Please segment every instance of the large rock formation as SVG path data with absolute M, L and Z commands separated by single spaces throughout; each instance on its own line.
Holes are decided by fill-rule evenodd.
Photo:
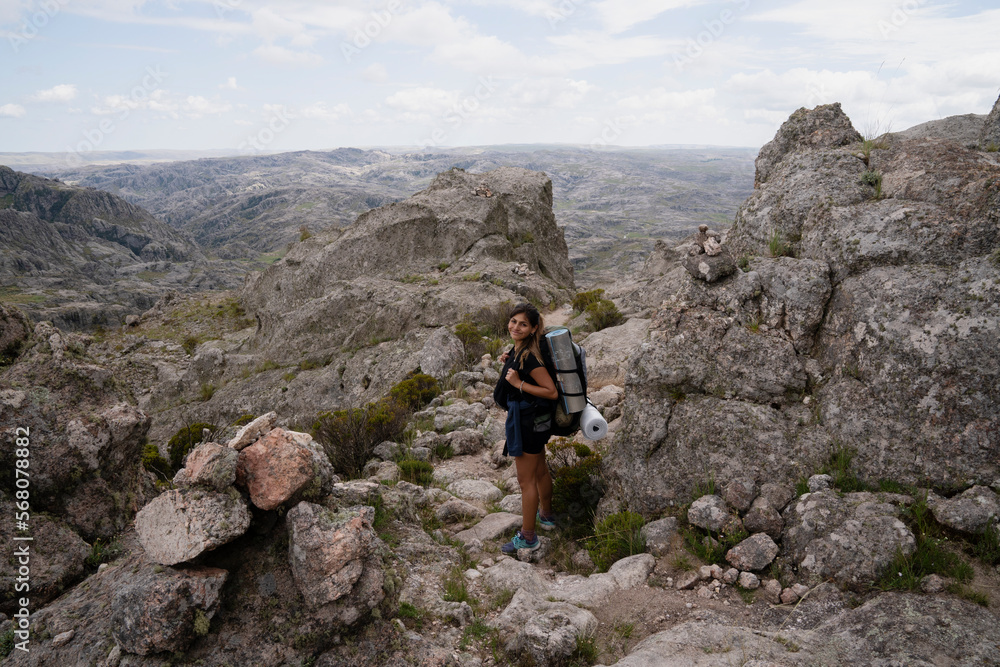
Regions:
M 303 352 L 367 345 L 371 340 L 398 339 L 413 329 L 454 325 L 465 314 L 511 297 L 511 291 L 546 302 L 565 298 L 574 281 L 565 242 L 552 213 L 552 182 L 543 174 L 515 168 L 502 168 L 483 174 L 468 174 L 458 168 L 439 175 L 429 188 L 402 202 L 371 210 L 345 229 L 322 234 L 297 245 L 280 261 L 262 273 L 249 277 L 240 298 L 259 323 L 252 347 L 277 359 L 298 358 Z M 536 275 L 523 278 L 514 272 L 521 263 Z
M 1000 163 L 995 153 L 972 150 L 950 139 L 896 137 L 864 156 L 848 120 L 835 105 L 795 112 L 758 159 L 757 190 L 741 209 L 724 242 L 745 267 L 734 276 L 713 285 L 694 280 L 670 262 L 658 289 L 669 296 L 653 317 L 649 337 L 633 357 L 628 374 L 623 426 L 606 460 L 619 499 L 650 515 L 688 499 L 695 484 L 712 474 L 721 485 L 740 476 L 787 483 L 811 474 L 839 447 L 856 452 L 854 466 L 864 477 L 951 486 L 993 482 L 1000 474 L 997 452 L 1000 427 L 1000 360 L 994 350 L 1000 321 Z

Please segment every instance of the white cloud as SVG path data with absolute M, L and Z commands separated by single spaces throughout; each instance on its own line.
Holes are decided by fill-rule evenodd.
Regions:
M 299 114 L 302 118 L 316 119 L 328 121 L 334 121 L 353 114 L 349 105 L 345 103 L 336 104 L 331 108 L 324 102 L 319 102 L 303 108 Z
M 266 62 L 276 65 L 299 67 L 315 67 L 321 65 L 324 60 L 320 55 L 313 53 L 297 52 L 278 45 L 263 45 L 254 50 L 254 54 Z
M 37 91 L 31 98 L 33 101 L 46 102 L 67 102 L 73 100 L 77 94 L 76 86 L 72 84 L 61 84 L 49 89 Z
M 533 78 L 523 80 L 510 86 L 506 96 L 508 101 L 515 107 L 554 109 L 576 108 L 588 93 L 596 89 L 593 85 L 583 80 L 578 81 L 567 78 Z
M 362 78 L 366 81 L 374 83 L 383 83 L 388 80 L 388 73 L 385 67 L 377 62 L 365 68 L 362 72 Z
M 390 108 L 416 115 L 438 115 L 443 113 L 458 102 L 460 96 L 456 91 L 430 87 L 416 87 L 401 90 L 386 98 L 385 102 Z
M 603 0 L 594 4 L 594 8 L 602 20 L 606 28 L 612 33 L 619 33 L 627 30 L 634 26 L 652 19 L 667 11 L 709 3 L 710 0 Z
M 232 90 L 237 91 L 242 89 L 238 86 L 236 77 L 229 77 L 225 83 L 219 85 L 218 88 L 224 90 Z
M 180 109 L 187 115 L 196 118 L 205 115 L 215 115 L 225 113 L 232 110 L 231 104 L 215 100 L 210 100 L 201 96 L 188 96 Z
M 23 106 L 16 104 L 10 103 L 0 106 L 0 117 L 11 117 L 16 118 L 24 116 L 27 112 Z

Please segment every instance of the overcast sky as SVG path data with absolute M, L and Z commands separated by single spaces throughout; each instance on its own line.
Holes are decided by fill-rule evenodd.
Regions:
M 0 0 L 0 151 L 34 151 L 152 149 L 240 149 L 247 152 L 381 145 L 450 146 L 515 143 L 568 143 L 590 145 L 706 144 L 759 147 L 796 108 L 839 101 L 860 131 L 897 130 L 952 114 L 987 113 L 1000 93 L 1000 13 L 995 1 L 881 0 L 722 1 L 680 0 L 299 0 Z

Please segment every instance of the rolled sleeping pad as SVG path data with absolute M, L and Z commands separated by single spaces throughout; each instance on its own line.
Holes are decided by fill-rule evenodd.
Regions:
M 579 375 L 576 372 L 564 373 L 559 372 L 557 378 L 560 386 L 560 390 L 564 403 L 564 408 L 567 413 L 572 414 L 580 412 L 586 408 L 587 402 Z
M 581 415 L 580 427 L 584 437 L 590 440 L 598 440 L 603 438 L 607 435 L 608 425 L 606 421 L 594 405 L 588 402 Z
M 575 355 L 575 345 L 572 341 L 571 335 L 569 330 L 565 328 L 560 328 L 546 334 L 545 338 L 549 346 L 553 363 L 557 371 L 566 372 L 577 370 Z

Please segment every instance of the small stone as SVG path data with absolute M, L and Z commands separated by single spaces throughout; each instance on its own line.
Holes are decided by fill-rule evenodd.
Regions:
M 55 636 L 52 641 L 52 647 L 59 647 L 64 645 L 70 642 L 74 638 L 75 634 L 75 630 L 71 629 Z
M 797 583 L 791 587 L 793 591 L 799 599 L 802 599 L 810 590 L 808 586 L 801 584 Z
M 710 565 L 711 577 L 716 580 L 720 580 L 724 575 L 724 571 L 722 567 L 716 564 Z
M 277 419 L 276 412 L 270 412 L 255 419 L 243 427 L 237 432 L 236 436 L 227 443 L 227 446 L 237 450 L 241 450 L 254 442 L 261 434 L 272 430 Z
M 699 571 L 700 579 L 703 580 L 711 579 L 713 570 L 712 571 L 712 566 L 701 566 L 698 571 Z
M 741 572 L 738 578 L 738 582 L 741 587 L 748 590 L 752 590 L 757 589 L 760 585 L 760 581 L 757 576 L 750 572 Z
M 711 599 L 713 595 L 713 591 L 709 587 L 705 586 L 702 586 L 698 589 L 697 594 L 698 596 L 705 599 Z
M 766 601 L 772 604 L 780 604 L 782 588 L 780 582 L 774 579 L 768 579 L 763 586 L 763 596 Z
M 936 574 L 932 574 L 924 577 L 921 581 L 920 585 L 923 592 L 929 594 L 934 594 L 942 592 L 946 586 L 946 579 Z
M 739 577 L 739 570 L 735 568 L 731 568 L 726 570 L 723 576 L 723 581 L 726 583 L 731 585 L 736 583 Z
M 808 480 L 807 485 L 811 493 L 814 493 L 832 488 L 834 479 L 829 475 L 823 474 L 812 475 Z
M 701 580 L 700 572 L 697 570 L 692 570 L 678 575 L 675 580 L 675 586 L 677 590 L 685 590 L 693 588 L 694 585 Z
M 745 478 L 739 478 L 731 481 L 723 490 L 722 497 L 728 505 L 741 512 L 747 511 L 751 506 L 758 493 L 758 488 L 757 484 L 753 479 Z
M 782 604 L 793 604 L 799 600 L 799 598 L 792 588 L 789 587 L 782 590 L 780 596 L 780 600 Z
M 657 520 L 644 525 L 641 530 L 641 535 L 645 539 L 647 551 L 655 556 L 661 556 L 666 555 L 669 551 L 674 537 L 677 533 L 678 529 L 678 519 L 675 517 L 669 517 Z
M 466 570 L 464 574 L 466 578 L 470 580 L 470 581 L 474 581 L 482 577 L 482 574 L 478 570 L 469 568 L 471 569 Z
M 772 562 L 778 553 L 778 547 L 769 535 L 763 533 L 756 533 L 728 551 L 725 559 L 734 566 L 742 570 L 761 570 Z
M 718 495 L 705 495 L 695 500 L 688 509 L 688 522 L 692 525 L 717 533 L 722 531 L 733 520 L 726 502 Z

